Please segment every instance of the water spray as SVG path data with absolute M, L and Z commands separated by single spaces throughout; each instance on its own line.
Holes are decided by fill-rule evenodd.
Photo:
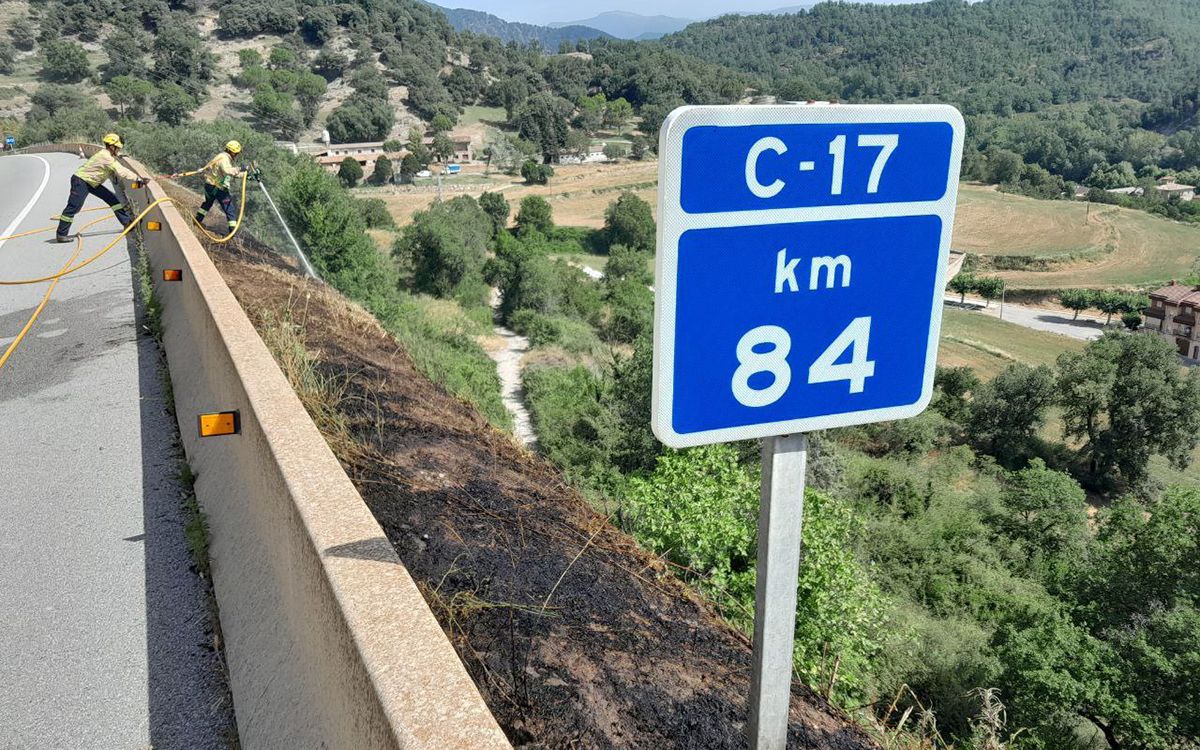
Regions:
M 317 274 L 298 243 L 266 188 L 261 178 L 258 184 L 288 238 L 295 250 L 297 255 L 301 261 L 304 268 L 309 277 L 314 279 L 318 278 Z

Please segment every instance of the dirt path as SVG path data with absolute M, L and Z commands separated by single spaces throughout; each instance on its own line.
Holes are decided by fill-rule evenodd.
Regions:
M 526 447 L 536 448 L 537 437 L 532 425 L 531 416 L 525 405 L 522 375 L 522 361 L 530 346 L 529 339 L 498 323 L 493 327 L 496 334 L 503 343 L 503 347 L 498 349 L 488 349 L 488 354 L 496 363 L 498 376 L 501 382 L 502 402 L 513 417 L 515 437 Z M 493 311 L 498 311 L 501 298 L 499 290 L 492 288 L 491 303 Z

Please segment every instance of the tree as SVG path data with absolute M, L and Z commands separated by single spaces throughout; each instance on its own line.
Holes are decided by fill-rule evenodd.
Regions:
M 605 109 L 607 102 L 605 95 L 601 92 L 591 96 L 582 97 L 579 102 L 579 112 L 576 117 L 575 123 L 579 129 L 589 134 L 595 134 L 603 125 Z
M 603 151 L 605 157 L 612 161 L 616 161 L 626 156 L 627 155 L 627 151 L 624 145 L 619 143 L 612 142 L 605 144 Z
M 10 43 L 4 40 L 0 40 L 0 74 L 8 75 L 13 73 L 15 69 L 16 53 L 15 47 Z
M 452 159 L 455 152 L 454 144 L 446 132 L 437 132 L 433 138 L 431 152 L 435 159 L 439 161 L 447 161 Z
M 61 40 L 53 40 L 42 45 L 42 51 L 44 59 L 42 71 L 45 78 L 51 80 L 72 83 L 80 81 L 90 75 L 90 67 L 85 49 L 78 43 Z
M 152 84 L 144 80 L 128 76 L 117 76 L 107 84 L 106 89 L 110 99 L 117 108 L 120 118 L 140 119 L 144 113 L 147 102 L 154 90 Z
M 998 184 L 1006 184 L 1015 183 L 1020 177 L 1025 165 L 1020 155 L 1004 149 L 992 149 L 987 153 L 988 173 L 989 181 Z
M 488 289 L 483 280 L 483 270 L 491 234 L 492 221 L 472 197 L 463 196 L 435 205 L 426 211 L 418 212 L 395 244 L 393 254 L 413 265 L 413 288 L 417 291 L 444 298 L 454 298 L 469 306 L 485 305 Z
M 30 51 L 34 49 L 37 41 L 37 33 L 33 25 L 28 16 L 23 16 L 15 21 L 9 30 L 9 34 L 14 45 L 19 49 L 25 51 Z
M 556 159 L 566 143 L 569 130 L 567 119 L 574 107 L 568 102 L 549 93 L 540 93 L 532 96 L 521 105 L 515 113 L 513 120 L 521 137 L 537 144 L 541 151 L 546 162 Z
M 1010 536 L 1022 542 L 1031 569 L 1046 565 L 1056 566 L 1054 571 L 1043 571 L 1042 577 L 1064 575 L 1069 565 L 1077 560 L 1089 538 L 1086 495 L 1082 487 L 1069 475 L 1048 468 L 1040 458 L 1034 458 L 1027 468 L 1012 473 L 1002 495 L 1005 510 L 996 520 L 998 526 Z
M 392 153 L 396 153 L 404 150 L 405 146 L 405 143 L 395 138 L 387 139 L 383 144 L 383 148 L 385 152 Z
M 106 37 L 101 44 L 102 49 L 109 60 L 102 68 L 104 80 L 110 80 L 118 76 L 147 77 L 147 68 L 144 61 L 145 54 L 150 42 L 149 37 L 140 31 L 132 29 L 122 29 Z
M 1088 460 L 1090 475 L 1095 479 L 1111 478 L 1115 472 L 1133 485 L 1144 479 L 1151 455 L 1164 455 L 1174 467 L 1186 468 L 1200 436 L 1200 370 L 1191 369 L 1186 376 L 1181 374 L 1176 350 L 1160 338 L 1112 331 L 1087 345 L 1082 353 L 1064 353 L 1058 357 L 1059 380 L 1059 401 L 1063 409 L 1064 435 L 1069 439 L 1084 441 L 1079 453 Z
M 1009 366 L 988 383 L 976 389 L 968 410 L 967 431 L 975 442 L 987 447 L 987 451 L 1005 463 L 1010 462 L 1027 454 L 1048 408 L 1053 405 L 1057 394 L 1053 372 L 1045 364 L 1035 368 L 1022 364 L 1015 364 Z
M 302 114 L 297 109 L 293 98 L 289 93 L 277 91 L 268 84 L 258 87 L 251 103 L 251 111 L 263 128 L 287 140 L 294 140 L 303 128 Z
M 345 55 L 326 49 L 322 49 L 313 60 L 312 67 L 313 72 L 319 75 L 329 82 L 341 77 L 349 64 L 349 60 Z
M 501 193 L 488 191 L 482 194 L 479 199 L 480 208 L 492 219 L 492 236 L 495 237 L 507 228 L 510 211 L 510 206 L 506 198 Z
M 1105 325 L 1110 325 L 1113 314 L 1118 314 L 1127 309 L 1129 302 L 1128 296 L 1119 292 L 1109 290 L 1105 290 L 1094 295 L 1093 304 L 1100 312 L 1107 314 Z
M 604 329 L 604 335 L 610 341 L 621 343 L 633 343 L 651 332 L 653 319 L 654 296 L 645 284 L 630 278 L 626 278 L 607 284 L 610 313 Z
M 1143 320 L 1141 314 L 1131 311 L 1122 313 L 1121 323 L 1130 331 L 1136 331 L 1141 327 Z
M 631 144 L 630 157 L 639 162 L 645 158 L 647 151 L 646 139 L 639 135 L 634 135 L 631 139 Z
M 547 164 L 540 164 L 533 160 L 529 160 L 522 163 L 521 172 L 522 177 L 530 184 L 547 184 L 554 173 L 553 167 Z
M 606 125 L 616 127 L 619 134 L 632 116 L 633 112 L 631 104 L 623 97 L 621 97 L 608 103 L 604 113 L 604 121 Z
M 430 126 L 431 131 L 436 135 L 449 132 L 454 126 L 454 121 L 445 114 L 439 113 L 433 117 Z
M 157 120 L 170 125 L 178 125 L 187 120 L 198 105 L 185 88 L 176 83 L 166 83 L 159 87 L 153 103 L 153 110 Z
M 959 272 L 950 282 L 948 286 L 953 291 L 960 294 L 960 304 L 965 303 L 965 294 L 976 290 L 977 278 L 972 274 L 964 272 Z
M 391 182 L 393 175 L 393 168 L 391 160 L 385 155 L 380 155 L 375 162 L 375 166 L 370 179 L 371 183 L 377 185 L 384 185 Z
M 161 27 L 153 42 L 151 52 L 153 60 L 153 77 L 155 81 L 170 82 L 181 85 L 193 99 L 204 95 L 215 64 L 215 59 L 197 32 L 191 28 L 178 23 Z
M 356 92 L 330 114 L 326 124 L 333 142 L 340 143 L 379 140 L 386 136 L 394 123 L 394 113 L 387 101 L 366 96 L 361 96 Z
M 978 277 L 975 281 L 975 289 L 985 300 L 985 305 L 990 307 L 990 301 L 1001 297 L 1005 289 L 1005 282 L 998 277 Z
M 357 160 L 347 155 L 342 161 L 339 167 L 338 173 L 338 178 L 345 187 L 350 188 L 355 187 L 362 178 L 364 173 L 362 167 Z
M 425 165 L 421 164 L 415 155 L 411 153 L 407 153 L 402 157 L 399 171 L 403 181 L 407 183 L 411 183 L 414 176 L 423 169 Z
M 1080 312 L 1092 307 L 1094 301 L 1092 292 L 1087 289 L 1065 289 L 1060 292 L 1059 297 L 1061 304 L 1074 312 L 1073 320 L 1077 320 Z
M 611 284 L 619 280 L 629 279 L 644 286 L 648 285 L 653 281 L 648 266 L 652 256 L 647 252 L 619 244 L 610 245 L 608 261 L 605 267 L 604 283 Z
M 934 381 L 935 395 L 931 407 L 949 419 L 960 424 L 964 423 L 968 417 L 969 407 L 967 396 L 979 388 L 981 382 L 969 366 L 950 367 L 937 366 Z
M 651 208 L 648 203 L 631 192 L 623 192 L 618 199 L 609 205 L 605 213 L 604 233 L 610 246 L 616 244 L 625 245 L 631 248 L 652 253 L 656 245 L 656 228 Z
M 541 196 L 528 196 L 521 201 L 517 216 L 517 231 L 518 235 L 524 236 L 533 231 L 548 235 L 554 228 L 551 205 Z
M 321 46 L 327 43 L 337 29 L 337 17 L 332 8 L 320 6 L 306 9 L 301 26 L 302 33 L 306 41 L 315 46 Z
M 293 92 L 300 106 L 303 123 L 307 126 L 313 123 L 319 110 L 320 101 L 327 90 L 327 82 L 320 76 L 312 73 L 298 72 L 295 77 Z

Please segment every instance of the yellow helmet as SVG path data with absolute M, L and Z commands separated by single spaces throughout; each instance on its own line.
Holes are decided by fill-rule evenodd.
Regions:
M 225 150 L 232 154 L 237 155 L 242 151 L 242 145 L 237 140 L 232 140 L 227 142 L 225 146 Z
M 123 143 L 119 135 L 110 132 L 103 137 L 102 142 L 105 146 L 114 146 L 119 149 L 123 147 Z

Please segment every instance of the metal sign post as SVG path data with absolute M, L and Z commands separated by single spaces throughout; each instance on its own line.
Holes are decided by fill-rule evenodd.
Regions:
M 914 417 L 931 401 L 964 132 L 962 116 L 944 105 L 685 106 L 668 116 L 660 134 L 652 425 L 658 439 L 673 448 L 763 438 L 753 674 L 749 726 L 752 750 L 782 750 L 786 747 L 808 431 Z
M 756 750 L 786 750 L 797 595 L 797 583 L 801 553 L 801 534 L 808 438 L 802 434 L 765 438 L 762 442 L 762 484 L 759 515 L 753 668 L 750 700 L 751 712 L 748 726 L 752 747 Z

